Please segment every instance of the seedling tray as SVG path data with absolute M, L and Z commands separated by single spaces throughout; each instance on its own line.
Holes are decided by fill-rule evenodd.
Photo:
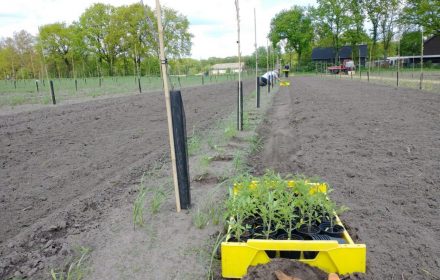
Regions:
M 366 244 L 355 244 L 345 229 L 339 244 L 337 240 L 327 240 L 323 241 L 311 240 L 280 240 L 250 239 L 245 242 L 222 242 L 221 247 L 222 276 L 226 278 L 242 278 L 247 272 L 248 267 L 267 263 L 271 260 L 266 251 L 275 251 L 277 258 L 282 251 L 290 251 L 301 252 L 297 260 L 319 268 L 328 273 L 334 273 L 343 274 L 359 272 L 364 274 L 366 270 Z M 316 188 L 311 188 L 311 192 L 315 191 L 326 192 L 327 188 L 326 184 L 311 184 Z M 304 252 L 310 252 L 312 251 L 318 253 L 312 259 L 306 258 Z M 239 186 L 234 186 L 232 196 L 239 190 Z M 336 215 L 336 223 L 343 226 L 339 218 Z M 293 188 L 294 182 L 291 183 Z

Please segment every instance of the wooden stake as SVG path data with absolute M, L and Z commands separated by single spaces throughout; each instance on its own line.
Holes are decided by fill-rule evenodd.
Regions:
M 424 47 L 423 30 L 423 26 L 421 29 L 421 59 L 420 64 L 421 62 L 420 75 L 420 82 L 419 89 L 422 90 L 423 86 L 423 59 Z
M 238 126 L 239 130 L 242 130 L 243 125 L 242 112 L 242 102 L 243 104 L 242 96 L 240 93 L 242 92 L 241 73 L 242 69 L 241 68 L 241 61 L 240 40 L 240 27 L 239 6 L 239 0 L 235 0 L 236 11 L 237 27 L 237 36 L 238 56 L 239 69 L 238 74 L 238 104 Z
M 255 63 L 256 87 L 256 107 L 259 108 L 259 96 L 258 91 L 259 93 L 258 82 L 258 56 L 257 39 L 256 20 L 256 11 L 254 7 L 254 21 L 255 39 L 255 57 L 256 63 Z
M 175 189 L 176 207 L 177 212 L 181 211 L 180 199 L 177 172 L 176 160 L 174 142 L 173 126 L 171 113 L 170 96 L 168 80 L 167 64 L 167 60 L 165 56 L 164 46 L 163 31 L 161 16 L 161 12 L 160 1 L 156 0 L 156 9 L 158 29 L 160 53 L 161 74 L 164 88 L 165 99 L 168 124 L 169 139 L 171 152 L 171 156 L 173 177 L 174 185 Z

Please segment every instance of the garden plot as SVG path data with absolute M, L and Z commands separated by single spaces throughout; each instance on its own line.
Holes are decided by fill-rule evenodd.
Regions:
M 48 276 L 49 268 L 59 269 L 65 263 L 76 245 L 94 248 L 106 240 L 93 241 L 99 232 L 107 225 L 114 231 L 120 230 L 120 225 L 103 223 L 110 212 L 122 208 L 131 208 L 143 173 L 167 162 L 169 149 L 167 143 L 165 106 L 162 92 L 151 93 L 47 108 L 35 111 L 0 116 L 1 154 L 0 199 L 1 203 L 0 228 L 0 279 L 13 275 L 29 275 L 35 279 L 41 279 L 42 275 Z M 202 87 L 196 87 L 183 91 L 188 129 L 194 127 L 201 132 L 233 112 L 237 85 L 231 82 Z M 250 92 L 254 83 L 248 80 L 245 84 L 245 92 Z M 128 219 L 132 227 L 131 214 L 122 218 Z M 159 186 L 166 186 L 167 182 L 158 182 Z M 168 204 L 168 210 L 174 212 L 173 206 Z M 150 179 L 149 184 L 155 184 Z
M 347 206 L 350 210 L 340 216 L 355 243 L 364 243 L 367 247 L 367 272 L 364 279 L 438 279 L 440 263 L 439 223 L 440 181 L 440 113 L 440 95 L 421 91 L 369 84 L 348 80 L 322 80 L 318 77 L 292 78 L 290 88 L 281 88 L 275 99 L 266 119 L 259 131 L 264 143 L 263 151 L 249 160 L 257 175 L 263 174 L 268 167 L 284 174 L 296 173 L 319 177 L 330 184 L 335 190 L 329 195 L 336 203 Z

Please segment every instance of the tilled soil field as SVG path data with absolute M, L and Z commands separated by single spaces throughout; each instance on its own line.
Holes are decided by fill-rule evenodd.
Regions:
M 346 80 L 322 79 L 315 77 L 291 78 L 291 86 L 283 89 L 275 96 L 274 103 L 259 131 L 265 142 L 263 150 L 249 161 L 258 175 L 268 168 L 284 173 L 298 173 L 310 176 L 318 176 L 332 185 L 334 190 L 330 195 L 335 201 L 351 209 L 341 217 L 356 241 L 367 245 L 367 273 L 364 279 L 440 279 L 440 110 L 440 95 L 426 92 L 375 85 Z
M 33 111 L 0 116 L 0 279 L 7 279 L 12 276 L 21 277 L 25 276 L 37 279 L 48 278 L 47 269 L 70 253 L 66 238 L 98 229 L 100 222 L 112 208 L 131 205 L 133 196 L 129 187 L 139 182 L 141 176 L 149 167 L 164 160 L 163 156 L 169 149 L 164 99 L 162 91 L 128 97 L 112 98 L 82 103 L 45 108 Z M 202 130 L 234 111 L 236 99 L 236 83 L 231 82 L 208 86 L 188 88 L 182 92 L 185 105 L 188 133 L 195 127 Z M 251 81 L 245 81 L 245 89 L 254 85 Z

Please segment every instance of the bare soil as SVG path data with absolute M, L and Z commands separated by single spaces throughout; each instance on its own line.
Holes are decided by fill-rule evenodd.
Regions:
M 107 246 L 105 238 L 120 232 L 125 225 L 132 232 L 131 212 L 133 200 L 142 174 L 156 166 L 165 166 L 161 171 L 169 179 L 168 153 L 169 149 L 165 108 L 163 92 L 144 94 L 50 107 L 0 116 L 0 257 L 0 279 L 7 279 L 13 276 L 47 280 L 49 268 L 59 269 L 73 253 L 73 245 L 88 246 L 94 249 Z M 190 136 L 193 126 L 199 131 L 206 129 L 235 110 L 237 83 L 229 82 L 209 86 L 187 88 L 183 92 L 188 132 Z M 163 207 L 167 209 L 166 214 L 156 220 L 176 219 L 176 225 L 182 219 L 175 212 L 173 201 L 170 197 Z M 186 229 L 192 224 L 190 218 L 181 223 L 182 234 L 187 234 Z M 254 84 L 250 81 L 245 81 L 245 92 L 249 92 Z M 119 236 L 136 248 L 138 244 L 131 244 L 126 234 Z M 148 182 L 149 185 L 164 184 L 168 182 Z M 161 277 L 146 278 L 141 275 L 141 279 L 166 279 Z M 120 250 L 112 255 L 124 256 Z M 210 236 L 206 232 L 200 231 L 199 235 Z M 98 276 L 102 266 L 94 271 Z M 122 279 L 117 277 L 112 278 L 107 275 L 106 279 Z M 97 249 L 96 256 L 103 252 Z M 101 279 L 97 276 L 90 279 Z M 157 257 L 161 259 L 159 251 Z
M 204 279 L 209 268 L 213 240 L 217 237 L 218 226 L 211 224 L 202 229 L 195 228 L 193 220 L 198 209 L 215 208 L 227 192 L 226 186 L 217 183 L 233 172 L 229 169 L 236 154 L 245 150 L 251 131 L 240 133 L 226 146 L 218 147 L 219 153 L 205 153 L 213 159 L 208 169 L 191 169 L 193 210 L 176 213 L 168 159 L 168 143 L 163 93 L 155 93 L 120 97 L 0 115 L 0 279 L 19 278 L 50 279 L 49 269 L 62 269 L 74 255 L 75 245 L 92 248 L 85 279 Z M 440 95 L 413 90 L 398 89 L 347 80 L 325 79 L 314 77 L 291 78 L 291 86 L 282 88 L 274 97 L 274 102 L 258 132 L 264 139 L 264 148 L 248 161 L 256 174 L 262 174 L 267 167 L 285 174 L 298 173 L 319 177 L 333 185 L 332 199 L 351 208 L 341 217 L 356 242 L 367 244 L 367 274 L 361 279 L 438 279 L 440 272 L 439 196 L 440 176 Z M 203 136 L 222 119 L 235 112 L 236 84 L 232 82 L 183 90 L 188 135 L 194 127 Z M 167 196 L 158 214 L 148 214 L 144 227 L 133 229 L 132 208 L 141 177 L 146 171 L 155 173 L 148 180 L 147 214 L 154 190 L 164 187 Z M 253 80 L 244 84 L 245 94 L 253 90 Z M 200 161 L 202 155 L 191 159 L 190 166 Z M 218 275 L 218 261 L 214 260 L 215 271 Z
M 282 88 L 276 96 L 265 120 L 258 132 L 264 139 L 264 149 L 250 160 L 256 174 L 262 174 L 268 167 L 283 174 L 296 173 L 317 176 L 330 183 L 334 189 L 330 196 L 337 202 L 350 208 L 341 218 L 357 242 L 367 244 L 367 272 L 364 279 L 440 279 L 440 115 L 440 95 L 421 91 L 361 83 L 356 81 L 311 77 L 291 78 L 291 86 Z
M 275 259 L 270 262 L 266 264 L 262 265 L 258 265 L 254 267 L 248 268 L 248 274 L 241 280 L 278 280 L 277 276 L 275 275 L 275 271 L 280 271 L 293 278 L 303 280 L 327 280 L 327 274 L 315 267 L 310 266 L 307 264 L 296 261 L 285 259 Z

